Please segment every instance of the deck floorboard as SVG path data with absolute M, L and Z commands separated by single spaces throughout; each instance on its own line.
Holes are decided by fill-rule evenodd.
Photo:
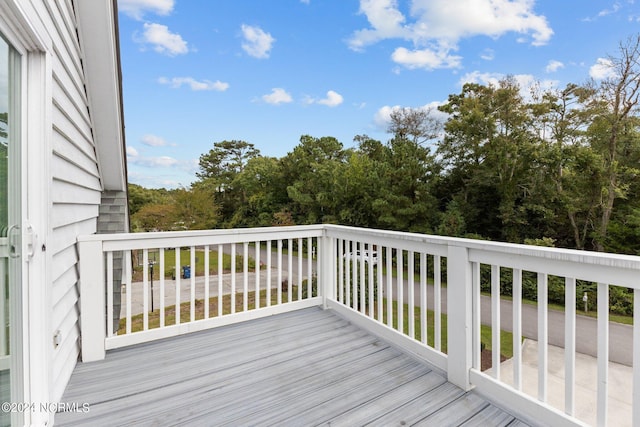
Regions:
M 347 426 L 370 425 L 426 425 L 505 426 L 510 424 L 527 425 L 472 392 L 464 392 L 450 383 L 429 365 L 410 356 L 329 311 L 312 308 L 110 351 L 104 361 L 78 364 L 63 397 L 63 402 L 89 403 L 91 409 L 86 413 L 57 413 L 55 419 L 56 425 L 67 426 L 85 425 L 98 426 L 131 425 L 143 426 L 202 425 L 230 426 L 315 425 Z

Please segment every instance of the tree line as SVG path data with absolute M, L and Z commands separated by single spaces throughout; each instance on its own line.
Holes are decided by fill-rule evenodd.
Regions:
M 361 134 L 354 137 L 354 148 L 347 148 L 335 138 L 303 135 L 292 151 L 282 158 L 263 156 L 250 142 L 235 140 L 216 142 L 210 151 L 200 156 L 197 180 L 188 189 L 150 190 L 131 184 L 129 194 L 133 228 L 140 231 L 155 230 L 219 228 L 328 223 L 485 239 L 634 254 L 640 254 L 640 152 L 638 100 L 640 93 L 640 35 L 621 43 L 616 55 L 609 58 L 608 78 L 551 90 L 534 86 L 526 96 L 514 77 L 505 77 L 495 85 L 465 84 L 460 93 L 450 95 L 439 111 L 420 108 L 397 108 L 391 113 L 388 141 L 382 142 Z

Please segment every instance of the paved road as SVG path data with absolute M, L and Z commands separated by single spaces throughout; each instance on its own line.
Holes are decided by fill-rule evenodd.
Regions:
M 609 322 L 609 333 L 610 361 L 631 366 L 633 353 L 632 334 L 632 326 L 618 323 Z M 588 355 L 597 356 L 597 319 L 577 314 L 576 320 L 576 351 Z M 548 310 L 548 344 L 564 348 L 564 337 L 565 313 L 557 310 Z M 538 340 L 538 323 L 537 306 L 522 304 L 522 336 L 534 340 Z M 500 306 L 501 322 L 501 329 L 507 331 L 513 331 L 513 302 L 508 300 L 501 300 Z M 485 325 L 491 325 L 491 301 L 489 296 L 481 295 L 481 322 Z M 442 311 L 446 314 L 447 300 L 447 287 L 441 287 Z M 427 294 L 428 308 L 433 309 L 433 297 L 434 287 L 429 285 Z M 404 302 L 408 301 L 408 285 L 405 280 L 404 289 Z M 415 284 L 415 301 L 419 301 L 419 285 Z M 394 278 L 394 290 L 397 283 Z

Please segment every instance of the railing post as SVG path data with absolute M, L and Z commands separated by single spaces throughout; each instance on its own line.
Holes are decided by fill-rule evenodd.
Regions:
M 447 334 L 448 349 L 447 353 L 448 369 L 447 367 L 448 381 L 456 385 L 466 391 L 472 388 L 469 378 L 469 371 L 472 365 L 473 348 L 472 343 L 472 297 L 472 270 L 468 254 L 468 248 L 455 246 L 448 246 L 447 267 L 447 308 L 448 318 L 447 323 L 448 327 Z
M 101 241 L 78 241 L 79 254 L 80 288 L 80 313 L 81 347 L 82 361 L 86 362 L 105 359 L 105 352 L 106 325 L 105 320 L 106 313 L 105 308 L 105 281 L 104 258 Z
M 323 230 L 322 237 L 318 237 L 320 259 L 318 263 L 318 286 L 321 291 L 324 309 L 328 309 L 327 301 L 330 299 L 335 298 L 334 291 L 335 267 L 334 240 L 326 235 L 326 230 Z

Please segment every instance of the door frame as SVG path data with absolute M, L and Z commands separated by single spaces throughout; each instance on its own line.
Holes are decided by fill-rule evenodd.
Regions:
M 17 308 L 15 321 L 19 322 L 18 374 L 21 378 L 19 384 L 13 385 L 18 403 L 51 403 L 53 333 L 50 329 L 52 315 L 51 296 L 51 250 L 47 250 L 47 244 L 50 240 L 49 214 L 52 205 L 48 191 L 51 182 L 49 164 L 51 156 L 52 114 L 52 40 L 39 16 L 49 16 L 43 4 L 36 5 L 18 0 L 0 0 L 0 32 L 21 56 L 20 119 L 20 182 L 21 210 L 20 227 L 22 234 L 20 253 L 21 292 L 13 296 Z M 35 412 L 25 412 L 23 420 L 17 418 L 12 422 L 28 425 L 50 424 L 54 414 L 36 408 Z

